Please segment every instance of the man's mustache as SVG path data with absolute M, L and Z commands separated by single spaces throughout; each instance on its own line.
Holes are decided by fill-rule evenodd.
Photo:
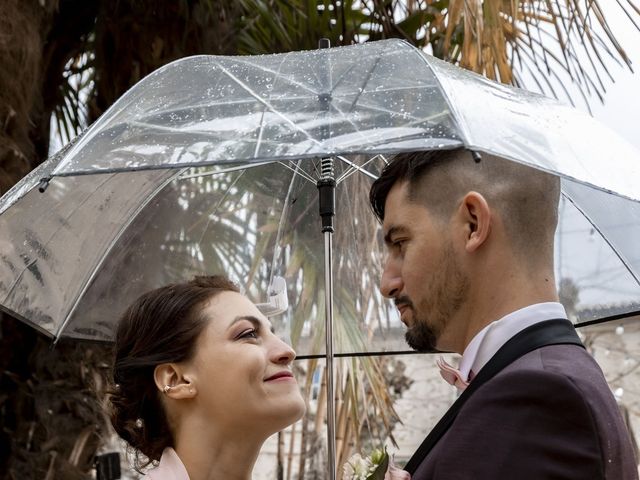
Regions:
M 409 298 L 408 296 L 402 296 L 394 298 L 394 303 L 398 309 L 403 306 L 404 306 L 408 307 L 413 310 L 413 303 Z

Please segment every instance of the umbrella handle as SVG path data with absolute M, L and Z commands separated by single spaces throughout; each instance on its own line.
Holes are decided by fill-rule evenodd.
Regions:
M 286 280 L 280 276 L 274 276 L 268 290 L 269 296 L 268 302 L 256 304 L 256 307 L 267 317 L 269 317 L 284 313 L 289 307 L 286 285 Z

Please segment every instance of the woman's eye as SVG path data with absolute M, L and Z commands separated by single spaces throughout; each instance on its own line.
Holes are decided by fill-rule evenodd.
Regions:
M 258 337 L 257 333 L 257 329 L 250 329 L 241 333 L 238 338 L 256 338 Z

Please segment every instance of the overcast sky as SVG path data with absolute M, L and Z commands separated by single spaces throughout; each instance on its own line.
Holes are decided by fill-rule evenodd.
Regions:
M 597 100 L 592 103 L 592 110 L 595 117 L 612 128 L 640 149 L 640 33 L 627 18 L 614 0 L 604 0 L 601 4 L 605 11 L 612 30 L 627 53 L 633 63 L 634 74 L 626 66 L 611 66 L 610 71 L 616 82 L 608 85 L 604 105 L 600 104 Z

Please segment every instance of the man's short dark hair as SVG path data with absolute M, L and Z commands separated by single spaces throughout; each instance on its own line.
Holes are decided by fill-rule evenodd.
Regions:
M 458 157 L 466 149 L 455 149 L 451 150 L 441 150 L 398 153 L 382 171 L 378 179 L 374 181 L 370 190 L 369 200 L 374 214 L 382 221 L 384 217 L 386 199 L 390 191 L 395 184 L 407 181 L 409 185 L 409 196 L 413 201 L 421 180 L 428 171 L 439 164 Z M 473 162 L 471 155 L 469 153 L 469 161 Z
M 407 184 L 407 201 L 426 207 L 435 220 L 447 221 L 455 211 L 466 194 L 472 191 L 480 193 L 502 220 L 507 234 L 515 251 L 520 253 L 525 261 L 533 264 L 543 260 L 553 262 L 553 242 L 557 220 L 560 191 L 560 179 L 556 176 L 517 162 L 484 153 L 480 162 L 475 161 L 470 151 L 462 149 L 400 153 L 384 168 L 380 176 L 373 184 L 370 191 L 370 204 L 376 216 L 383 222 L 385 215 L 385 202 L 395 184 Z

